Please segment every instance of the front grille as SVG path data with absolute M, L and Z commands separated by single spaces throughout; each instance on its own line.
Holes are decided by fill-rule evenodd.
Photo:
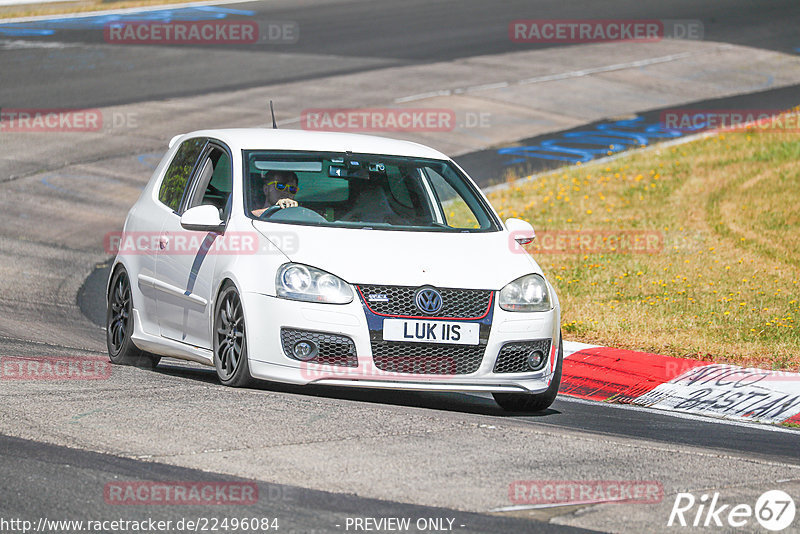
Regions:
M 421 316 L 428 315 L 419 310 L 415 303 L 415 294 L 421 287 L 370 285 L 358 285 L 368 307 L 377 314 L 395 316 Z M 492 290 L 473 290 L 445 288 L 437 290 L 441 293 L 443 304 L 442 309 L 434 315 L 438 317 L 451 318 L 475 318 L 484 316 L 487 312 L 491 301 Z M 370 296 L 379 296 L 388 298 L 388 302 L 371 301 Z
M 549 339 L 542 339 L 529 341 L 505 343 L 499 352 L 494 369 L 493 373 L 512 373 L 529 372 L 533 370 L 528 366 L 527 357 L 530 352 L 537 349 L 543 352 L 546 360 L 549 353 L 551 340 Z
M 318 353 L 314 358 L 304 361 L 320 364 L 353 367 L 358 367 L 355 345 L 351 338 L 346 336 L 286 328 L 281 328 L 281 340 L 284 353 L 290 358 L 295 359 L 292 353 L 292 349 L 296 343 L 303 340 L 312 342 L 318 347 Z
M 469 374 L 478 370 L 482 361 L 486 345 L 451 345 L 382 341 L 373 340 L 372 345 L 373 359 L 376 367 L 384 371 L 401 373 L 451 375 Z

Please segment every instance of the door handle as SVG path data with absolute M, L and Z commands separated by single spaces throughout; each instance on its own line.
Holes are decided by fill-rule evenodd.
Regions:
M 169 238 L 166 236 L 161 235 L 163 236 L 160 236 L 158 241 L 159 245 L 159 248 L 162 250 L 166 249 L 169 243 Z

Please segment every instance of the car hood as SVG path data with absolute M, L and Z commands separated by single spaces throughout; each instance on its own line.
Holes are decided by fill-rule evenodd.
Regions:
M 439 287 L 454 287 L 468 289 L 499 289 L 516 278 L 531 273 L 543 274 L 534 260 L 511 240 L 507 231 L 484 233 L 460 233 L 393 231 L 292 225 L 253 221 L 255 228 L 272 241 L 292 261 L 313 266 L 340 277 L 350 283 L 416 286 L 428 284 Z

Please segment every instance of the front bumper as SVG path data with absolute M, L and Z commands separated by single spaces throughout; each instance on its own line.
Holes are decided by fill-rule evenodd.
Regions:
M 538 393 L 547 389 L 552 380 L 560 333 L 560 319 L 558 307 L 548 312 L 524 313 L 502 311 L 493 298 L 490 313 L 480 321 L 482 354 L 474 372 L 457 372 L 441 371 L 421 373 L 387 371 L 384 364 L 373 359 L 373 345 L 381 340 L 382 318 L 374 316 L 358 297 L 348 305 L 317 304 L 277 298 L 255 293 L 244 293 L 243 298 L 246 322 L 250 371 L 254 378 L 297 384 L 307 384 L 429 391 Z M 296 361 L 285 354 L 281 338 L 281 328 L 344 336 L 353 341 L 356 357 L 351 366 Z M 539 371 L 495 373 L 495 364 L 500 350 L 507 342 L 550 339 L 546 363 Z M 437 345 L 440 354 L 448 355 L 449 346 Z

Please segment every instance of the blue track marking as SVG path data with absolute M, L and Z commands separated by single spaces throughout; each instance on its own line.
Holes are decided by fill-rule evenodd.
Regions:
M 137 156 L 138 162 L 145 167 L 150 170 L 154 170 L 157 168 L 158 164 L 163 156 L 163 153 L 149 153 Z
M 531 159 L 559 161 L 571 164 L 580 162 L 585 163 L 597 158 L 606 156 L 636 147 L 646 146 L 656 141 L 680 137 L 704 128 L 701 125 L 690 131 L 665 128 L 658 122 L 646 122 L 643 116 L 635 118 L 601 123 L 589 129 L 558 134 L 554 138 L 544 140 L 535 145 L 507 147 L 496 150 L 499 155 L 512 157 L 504 161 L 505 166 L 519 164 Z
M 83 197 L 87 195 L 74 191 L 76 190 L 57 185 L 51 182 L 64 178 L 73 180 L 77 177 L 73 174 L 59 172 L 49 173 L 39 180 L 43 185 L 55 191 L 72 196 Z M 121 183 L 120 180 L 106 176 L 88 175 L 89 174 L 78 176 L 82 179 L 88 179 L 93 181 L 117 184 Z M 83 190 L 85 193 L 85 188 Z

